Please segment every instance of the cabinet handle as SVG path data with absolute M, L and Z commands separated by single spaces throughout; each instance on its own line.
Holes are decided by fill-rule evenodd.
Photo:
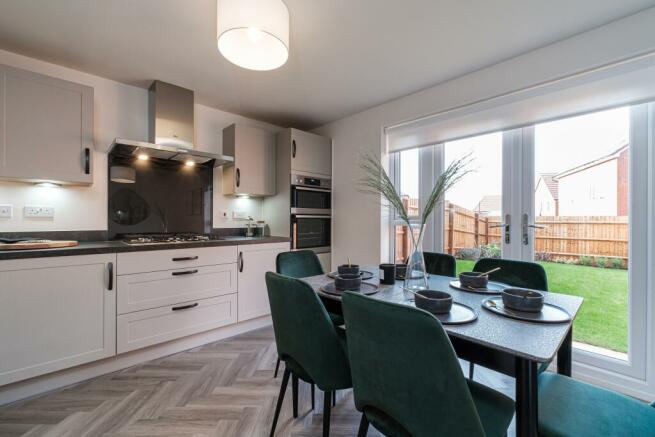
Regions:
M 90 174 L 90 150 L 89 148 L 85 148 L 84 151 L 84 168 L 85 174 Z
M 244 263 L 243 260 L 243 252 L 239 252 L 238 263 L 239 268 L 239 272 L 243 272 Z
M 296 142 L 294 139 L 292 142 L 292 158 L 295 158 L 296 156 L 296 148 L 297 150 Z
M 172 307 L 172 311 L 177 311 L 181 310 L 190 309 L 198 306 L 199 305 L 196 301 L 196 303 L 180 306 L 176 307 Z
M 197 260 L 198 258 L 198 256 L 190 256 L 186 257 L 180 257 L 172 258 L 172 261 L 176 262 L 181 261 L 186 261 Z
M 240 185 L 240 170 L 238 167 L 236 170 L 236 187 L 239 187 Z
M 109 262 L 108 265 L 108 282 L 107 289 L 109 290 L 113 290 L 113 281 L 114 283 L 113 276 L 113 262 Z
M 198 273 L 198 270 L 196 269 L 193 270 L 173 272 L 172 271 L 172 276 L 188 275 Z

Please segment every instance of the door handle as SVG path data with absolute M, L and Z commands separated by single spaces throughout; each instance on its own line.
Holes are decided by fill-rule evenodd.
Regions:
M 508 214 L 506 214 L 504 223 L 500 223 L 496 225 L 491 225 L 488 227 L 493 228 L 504 228 L 504 240 L 505 244 L 510 244 L 511 238 L 510 234 L 511 226 L 511 216 Z
M 174 276 L 187 275 L 198 273 L 198 269 L 194 269 L 194 270 L 183 271 L 173 272 L 171 273 L 173 277 Z
M 198 306 L 200 304 L 196 302 L 196 303 L 181 306 L 175 307 L 171 307 L 172 311 L 177 311 L 181 310 L 190 309 Z
M 90 148 L 85 148 L 84 151 L 84 170 L 85 174 L 90 174 Z
M 236 170 L 236 187 L 239 187 L 240 185 L 240 170 L 238 167 Z
M 243 272 L 244 263 L 243 260 L 243 252 L 239 252 L 238 261 L 238 266 L 239 272 Z
M 523 213 L 525 214 L 522 214 L 522 241 L 523 245 L 528 245 L 529 243 L 529 234 L 528 230 L 529 228 L 538 229 L 544 229 L 547 227 L 543 225 L 533 224 L 528 224 L 528 220 L 529 218 L 527 213 Z
M 107 266 L 108 268 L 108 282 L 107 289 L 109 290 L 113 290 L 113 281 L 114 283 L 113 274 L 113 262 L 109 262 Z
M 296 157 L 296 153 L 297 149 L 296 142 L 294 139 L 292 142 L 292 158 L 294 158 Z

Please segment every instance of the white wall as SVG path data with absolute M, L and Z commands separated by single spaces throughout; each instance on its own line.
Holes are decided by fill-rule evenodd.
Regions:
M 636 55 L 655 50 L 655 33 L 652 25 L 655 21 L 655 7 L 640 13 L 595 29 L 411 95 L 378 106 L 315 129 L 316 133 L 333 138 L 333 236 L 332 249 L 334 263 L 349 257 L 361 264 L 376 264 L 388 256 L 386 228 L 381 225 L 380 205 L 376 200 L 356 191 L 354 186 L 361 176 L 357 163 L 357 157 L 360 151 L 382 153 L 383 128 L 398 123 L 513 91 Z
M 94 166 L 94 184 L 89 187 L 74 187 L 50 188 L 36 187 L 30 184 L 0 181 L 0 204 L 14 204 L 14 215 L 12 219 L 0 219 L 0 232 L 64 230 L 107 230 L 107 168 L 106 153 L 112 141 L 117 137 L 137 140 L 147 140 L 147 90 L 119 83 L 114 81 L 9 52 L 0 50 L 0 63 L 91 86 L 94 88 L 94 135 L 95 139 Z M 208 107 L 195 104 L 195 141 L 200 150 L 222 153 L 222 129 L 235 122 L 259 127 L 272 132 L 278 132 L 279 127 Z M 263 219 L 262 199 L 238 199 L 220 194 L 222 189 L 221 170 L 217 169 L 214 174 L 214 227 L 237 227 L 244 223 L 222 218 L 222 212 L 245 211 L 256 219 Z M 55 207 L 55 219 L 26 219 L 22 217 L 23 205 L 46 205 Z
M 603 163 L 569 175 L 559 179 L 559 216 L 617 216 L 617 160 L 613 159 Z

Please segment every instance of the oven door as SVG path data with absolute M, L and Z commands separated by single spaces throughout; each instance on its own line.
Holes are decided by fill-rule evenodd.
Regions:
M 330 251 L 331 237 L 331 215 L 316 215 L 296 214 L 291 216 L 292 238 L 292 250 L 308 249 L 318 253 L 325 253 Z
M 331 210 L 331 190 L 309 187 L 293 185 L 291 189 L 291 214 L 316 214 L 329 215 Z

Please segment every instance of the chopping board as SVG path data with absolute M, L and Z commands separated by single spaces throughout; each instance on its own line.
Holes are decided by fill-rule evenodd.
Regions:
M 77 241 L 69 240 L 28 240 L 23 242 L 11 243 L 0 243 L 0 251 L 13 250 L 47 249 L 54 248 L 73 247 L 79 244 Z

